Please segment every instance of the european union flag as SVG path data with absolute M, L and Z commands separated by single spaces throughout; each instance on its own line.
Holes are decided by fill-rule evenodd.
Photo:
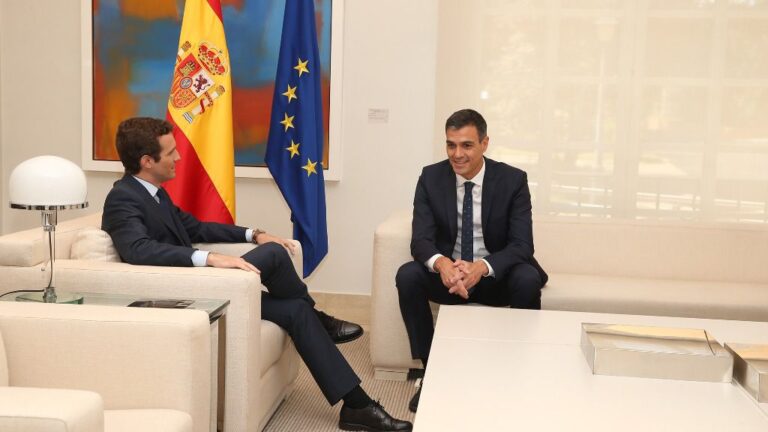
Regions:
M 300 241 L 303 251 L 304 277 L 309 276 L 328 252 L 328 245 L 323 170 L 323 126 L 322 97 L 320 83 L 320 58 L 318 52 L 313 0 L 286 0 L 282 36 L 276 76 L 267 149 L 265 159 L 270 171 L 292 212 L 291 219 L 294 225 L 294 239 Z

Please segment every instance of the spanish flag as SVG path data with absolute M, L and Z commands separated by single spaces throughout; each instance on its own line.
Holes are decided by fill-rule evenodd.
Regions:
M 176 166 L 176 178 L 164 185 L 176 205 L 204 221 L 226 223 L 233 223 L 235 214 L 234 160 L 233 134 L 231 70 L 219 0 L 186 0 L 174 73 L 167 109 L 167 120 L 174 125 L 174 135 L 181 159 Z

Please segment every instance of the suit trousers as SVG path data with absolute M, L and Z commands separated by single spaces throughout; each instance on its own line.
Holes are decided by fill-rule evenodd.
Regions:
M 262 318 L 278 325 L 289 334 L 298 352 L 329 403 L 333 405 L 360 383 L 359 378 L 337 348 L 320 321 L 314 309 L 315 302 L 308 293 L 307 287 L 296 273 L 289 255 L 283 246 L 276 243 L 265 243 L 247 253 L 241 257 L 260 270 L 262 284 L 267 287 L 268 292 L 262 292 L 261 307 Z
M 492 306 L 508 306 L 521 309 L 541 309 L 541 288 L 543 284 L 538 270 L 532 265 L 525 263 L 514 265 L 508 275 L 500 278 L 490 277 L 481 278 L 467 300 L 448 292 L 438 273 L 431 272 L 421 263 L 413 261 L 400 266 L 396 276 L 396 284 L 398 291 L 400 309 L 409 338 L 412 358 L 424 361 L 428 359 L 434 333 L 433 317 L 428 301 L 450 305 L 476 303 Z

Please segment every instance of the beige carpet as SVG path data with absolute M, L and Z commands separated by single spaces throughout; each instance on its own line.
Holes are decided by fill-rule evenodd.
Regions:
M 339 412 L 343 402 L 339 402 L 336 406 L 330 407 L 303 363 L 300 368 L 295 389 L 281 405 L 265 428 L 264 432 L 338 431 Z M 414 381 L 403 382 L 375 380 L 369 354 L 369 338 L 367 330 L 360 339 L 344 344 L 338 345 L 342 353 L 362 380 L 362 387 L 373 399 L 377 399 L 389 413 L 397 418 L 413 421 L 414 415 L 407 408 L 408 402 L 415 392 Z

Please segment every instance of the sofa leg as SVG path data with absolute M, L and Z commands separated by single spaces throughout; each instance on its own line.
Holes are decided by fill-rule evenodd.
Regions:
M 375 368 L 374 374 L 374 378 L 378 380 L 403 381 L 407 381 L 409 369 L 395 369 Z

